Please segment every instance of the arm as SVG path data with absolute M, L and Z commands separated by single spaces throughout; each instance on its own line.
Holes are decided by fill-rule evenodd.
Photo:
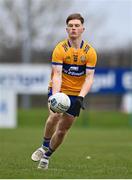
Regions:
M 80 112 L 81 107 L 83 109 L 84 109 L 83 102 L 83 100 L 85 96 L 90 90 L 91 87 L 93 83 L 94 74 L 94 70 L 86 69 L 86 77 L 84 83 L 80 92 L 73 107 L 75 114 L 75 116 L 79 116 Z
M 81 89 L 79 94 L 73 107 L 73 108 L 75 112 L 75 116 L 79 116 L 80 110 L 81 108 L 84 109 L 83 102 L 83 100 L 86 95 L 90 90 L 91 87 L 93 83 L 94 75 L 94 69 L 96 64 L 97 58 L 97 56 L 95 50 L 92 48 L 90 48 L 87 55 L 86 73 L 85 81 L 84 82 Z
M 88 51 L 87 56 L 86 72 L 86 77 L 84 83 L 80 92 L 79 96 L 83 97 L 89 92 L 91 87 L 93 83 L 94 75 L 94 71 L 97 60 L 97 55 L 95 50 L 91 47 Z
M 93 83 L 94 75 L 94 70 L 88 69 L 86 69 L 86 77 L 83 85 L 79 95 L 80 96 L 84 97 L 90 90 L 91 87 Z
M 53 75 L 52 80 L 52 91 L 54 95 L 55 93 L 60 91 L 61 87 L 62 79 L 62 65 L 52 65 L 52 71 Z

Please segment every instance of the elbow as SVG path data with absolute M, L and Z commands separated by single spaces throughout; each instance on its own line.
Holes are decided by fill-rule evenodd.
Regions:
M 91 82 L 91 86 L 93 84 L 94 80 L 92 77 Z
M 88 84 L 92 85 L 94 81 L 94 80 L 93 76 L 92 78 L 86 78 L 86 80 L 85 80 Z
M 62 76 L 59 74 L 57 74 L 53 76 L 52 81 L 56 82 L 55 83 L 63 81 L 62 80 Z

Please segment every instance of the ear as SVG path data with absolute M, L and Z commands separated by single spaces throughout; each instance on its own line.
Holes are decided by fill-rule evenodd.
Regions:
M 66 30 L 68 33 L 68 28 L 66 26 Z
M 83 26 L 82 30 L 82 34 L 85 30 L 85 29 Z

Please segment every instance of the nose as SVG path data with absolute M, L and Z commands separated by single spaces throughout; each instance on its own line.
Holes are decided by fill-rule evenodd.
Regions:
M 75 24 L 72 28 L 72 30 L 75 30 L 76 29 Z

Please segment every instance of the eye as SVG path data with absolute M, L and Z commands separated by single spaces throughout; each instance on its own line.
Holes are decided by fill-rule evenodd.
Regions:
M 75 27 L 80 27 L 80 24 L 76 24 Z
M 72 24 L 68 24 L 68 27 L 73 27 L 73 25 Z

